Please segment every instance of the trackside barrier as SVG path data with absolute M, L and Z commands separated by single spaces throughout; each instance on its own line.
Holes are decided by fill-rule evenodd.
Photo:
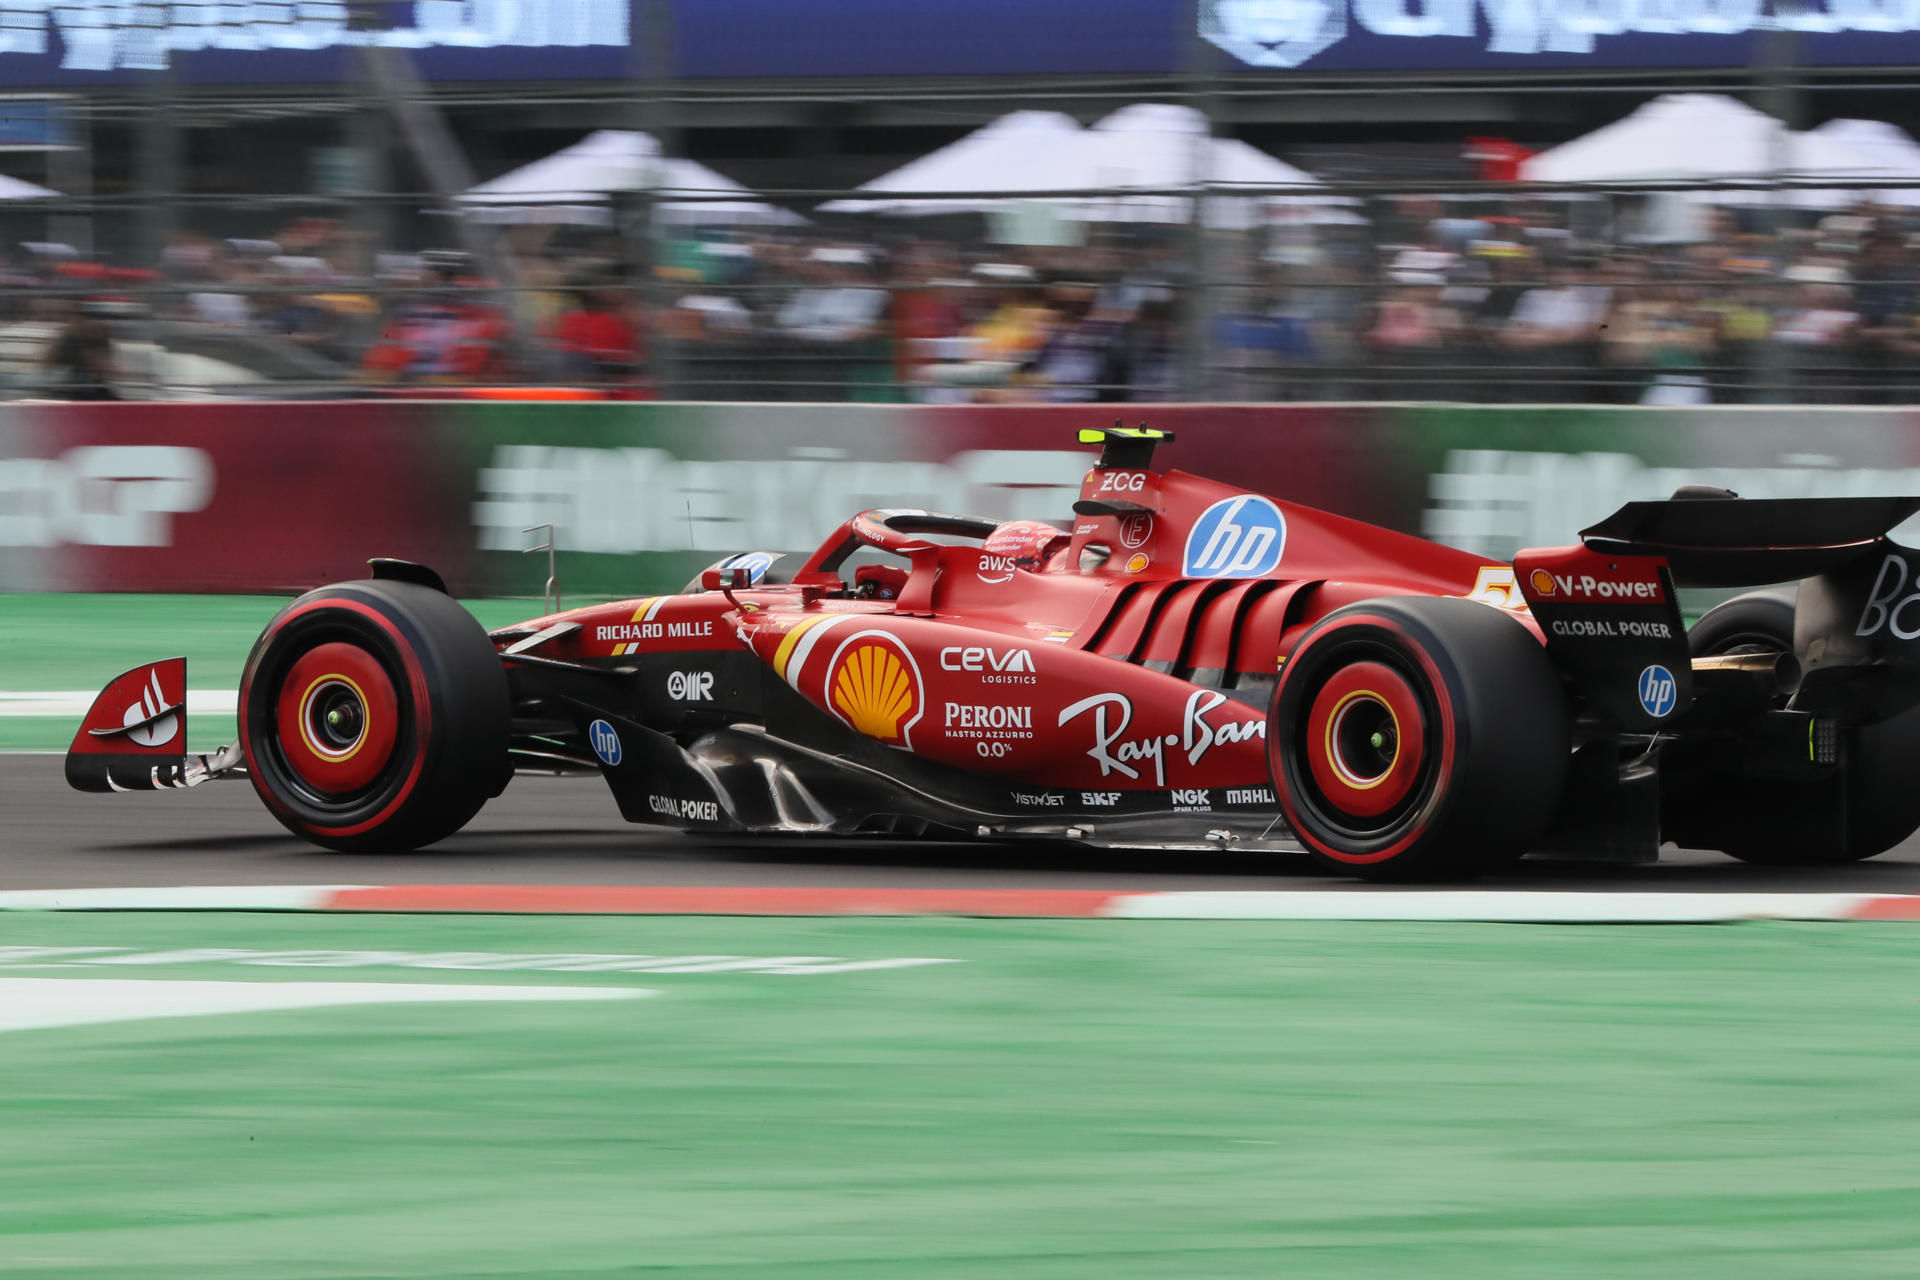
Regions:
M 1920 896 L 1841 893 L 1510 892 L 1473 890 L 1116 892 L 1089 890 L 974 890 L 729 886 L 702 887 L 455 885 L 329 886 L 235 886 L 13 891 L 0 893 L 0 910 L 135 911 L 262 911 L 767 916 L 956 916 L 1010 918 L 1096 918 L 1122 920 L 1220 920 L 1645 924 L 1695 924 L 1755 921 L 1920 921 Z
M 698 568 L 734 550 L 806 550 L 855 509 L 884 505 L 920 506 L 1004 518 L 1063 518 L 1088 462 L 1073 429 L 1120 415 L 1176 430 L 1167 463 L 1503 559 L 1523 545 L 1560 545 L 1628 499 L 1664 496 L 1683 483 L 1715 483 L 1752 497 L 1920 493 L 1920 416 L 1906 409 L 1477 407 L 1426 405 L 931 406 L 623 403 L 556 404 L 388 401 L 277 404 L 0 404 L 0 590 L 289 592 L 361 573 L 368 555 L 428 562 L 462 594 L 538 595 L 545 568 L 520 555 L 526 527 L 552 523 L 562 548 L 560 582 L 570 593 L 638 594 L 679 588 Z

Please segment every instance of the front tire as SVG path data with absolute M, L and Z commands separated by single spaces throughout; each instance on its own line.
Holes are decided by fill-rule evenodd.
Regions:
M 380 580 L 340 584 L 310 592 L 289 605 L 268 625 L 249 655 L 240 690 L 241 745 L 254 787 L 270 811 L 287 829 L 325 848 L 358 852 L 404 851 L 431 844 L 462 828 L 508 780 L 511 708 L 504 667 L 482 627 L 464 608 L 438 590 L 410 583 Z
M 1331 613 L 1305 635 L 1285 663 L 1268 726 L 1269 763 L 1278 798 L 1296 836 L 1325 868 L 1370 879 L 1458 879 L 1503 865 L 1522 855 L 1544 833 L 1561 799 L 1571 749 L 1566 699 L 1543 647 L 1519 622 L 1481 603 L 1449 598 L 1394 597 L 1356 603 Z

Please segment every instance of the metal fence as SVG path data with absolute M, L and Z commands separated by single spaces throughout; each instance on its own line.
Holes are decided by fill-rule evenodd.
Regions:
M 163 399 L 445 395 L 903 402 L 1440 400 L 1513 403 L 1891 403 L 1920 399 L 1920 227 L 1910 192 L 1882 187 L 1806 192 L 1789 185 L 1631 190 L 1450 183 L 921 194 L 942 213 L 822 211 L 850 190 L 759 191 L 769 213 L 702 215 L 737 196 L 653 189 L 593 202 L 529 194 L 512 214 L 476 212 L 449 197 L 473 176 L 444 157 L 424 191 L 387 190 L 371 170 L 348 174 L 341 189 L 246 195 L 198 189 L 171 143 L 147 157 L 132 190 L 0 205 L 0 396 Z

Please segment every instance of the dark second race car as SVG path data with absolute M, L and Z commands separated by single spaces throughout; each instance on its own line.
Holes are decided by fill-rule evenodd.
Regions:
M 65 763 L 68 782 L 85 791 L 163 790 L 242 773 L 285 827 L 332 850 L 407 850 L 454 834 L 520 771 L 600 773 L 626 819 L 694 831 L 1083 842 L 1095 846 L 1302 848 L 1329 868 L 1368 878 L 1461 878 L 1529 854 L 1650 862 L 1665 840 L 1763 862 L 1848 862 L 1887 850 L 1920 826 L 1920 556 L 1887 539 L 1920 498 L 1745 500 L 1704 488 L 1626 506 L 1566 547 L 1523 551 L 1508 565 L 1152 464 L 1169 432 L 1118 428 L 1080 433 L 1103 448 L 1065 527 L 898 509 L 857 513 L 807 556 L 747 552 L 719 562 L 684 592 L 559 612 L 487 634 L 425 566 L 375 559 L 372 579 L 315 589 L 281 611 L 252 648 L 239 693 L 239 742 L 211 755 L 186 755 L 184 658 L 142 665 L 108 685 L 79 731 Z M 1733 598 L 1685 629 L 1675 587 L 1797 582 Z

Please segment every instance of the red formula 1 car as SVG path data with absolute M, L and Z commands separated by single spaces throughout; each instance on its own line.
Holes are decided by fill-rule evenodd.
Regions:
M 697 831 L 1067 840 L 1099 845 L 1303 847 L 1326 865 L 1369 878 L 1470 876 L 1533 851 L 1620 861 L 1652 860 L 1665 839 L 1758 861 L 1847 861 L 1889 849 L 1919 825 L 1920 697 L 1920 558 L 1884 536 L 1920 508 L 1907 498 L 1746 502 L 1712 489 L 1630 504 L 1567 547 L 1522 552 L 1510 566 L 1151 464 L 1167 432 L 1116 429 L 1081 433 L 1104 448 L 1065 527 L 894 509 L 858 513 L 808 556 L 748 552 L 719 562 L 684 592 L 566 611 L 486 634 L 424 566 L 374 560 L 372 579 L 316 589 L 284 609 L 254 645 L 239 692 L 239 743 L 209 756 L 184 755 L 184 659 L 138 667 L 108 686 L 73 742 L 66 776 L 85 791 L 177 787 L 243 771 L 277 819 L 314 843 L 345 850 L 411 849 L 453 834 L 520 770 L 601 773 L 627 819 Z M 1684 629 L 1675 587 L 1795 581 L 1799 589 L 1737 597 Z

